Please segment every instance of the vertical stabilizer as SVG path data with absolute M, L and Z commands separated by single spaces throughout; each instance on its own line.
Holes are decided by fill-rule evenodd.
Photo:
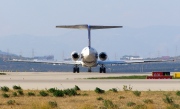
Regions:
M 91 29 L 88 25 L 88 47 L 91 47 Z
M 66 25 L 56 26 L 56 28 L 65 28 L 78 29 L 87 29 L 88 31 L 88 47 L 91 47 L 91 29 L 104 29 L 117 28 L 121 28 L 124 26 L 104 26 L 94 25 L 90 25 L 84 24 L 86 25 Z

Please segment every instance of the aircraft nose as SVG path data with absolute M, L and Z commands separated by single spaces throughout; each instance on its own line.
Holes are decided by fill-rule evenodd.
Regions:
M 87 48 L 84 52 L 84 56 L 86 56 L 86 57 L 90 55 L 90 50 L 88 49 Z
M 81 56 L 83 56 L 83 58 L 88 59 L 94 59 L 97 53 L 96 50 L 92 49 L 94 48 L 87 47 L 83 49 L 81 53 Z

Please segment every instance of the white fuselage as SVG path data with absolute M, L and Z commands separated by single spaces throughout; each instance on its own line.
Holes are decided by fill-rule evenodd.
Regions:
M 86 47 L 82 50 L 81 54 L 82 66 L 85 67 L 93 67 L 97 66 L 98 54 L 96 50 L 94 48 L 90 47 Z

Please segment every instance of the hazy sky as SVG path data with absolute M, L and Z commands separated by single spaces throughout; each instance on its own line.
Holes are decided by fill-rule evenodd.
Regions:
M 8 51 L 12 53 L 21 54 L 24 56 L 32 56 L 32 49 L 34 49 L 34 55 L 47 55 L 51 54 L 55 55 L 55 59 L 61 59 L 64 52 L 65 57 L 68 57 L 73 50 L 80 52 L 87 44 L 87 31 L 83 30 L 75 30 L 59 29 L 54 27 L 57 25 L 89 24 L 98 25 L 121 25 L 125 27 L 121 29 L 107 30 L 102 30 L 92 31 L 92 46 L 97 48 L 97 52 L 106 51 L 113 60 L 116 54 L 117 58 L 121 56 L 127 54 L 132 55 L 136 54 L 144 57 L 159 55 L 169 55 L 174 56 L 180 49 L 179 43 L 180 39 L 180 0 L 111 0 L 113 1 L 107 0 L 50 0 L 0 0 L 0 50 L 4 51 Z M 149 38 L 148 40 L 148 35 L 144 36 L 146 38 L 142 38 L 144 34 L 140 34 L 139 31 L 144 30 L 142 33 L 149 28 L 153 28 L 153 32 L 157 32 L 159 37 L 159 41 Z M 160 43 L 157 47 L 148 45 L 147 41 L 153 45 Z M 173 28 L 169 33 L 168 29 L 173 27 Z M 152 33 L 154 37 L 156 37 L 156 33 Z M 145 33 L 151 34 L 150 30 Z M 146 43 L 138 44 L 141 42 L 145 42 Z M 158 33 L 159 32 L 165 33 L 164 34 Z M 167 28 L 162 30 L 161 28 Z M 130 41 L 132 43 L 127 43 Z

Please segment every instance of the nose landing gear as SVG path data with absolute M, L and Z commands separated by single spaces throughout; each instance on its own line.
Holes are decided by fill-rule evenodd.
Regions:
M 89 67 L 88 70 L 88 72 L 92 72 L 91 67 Z

